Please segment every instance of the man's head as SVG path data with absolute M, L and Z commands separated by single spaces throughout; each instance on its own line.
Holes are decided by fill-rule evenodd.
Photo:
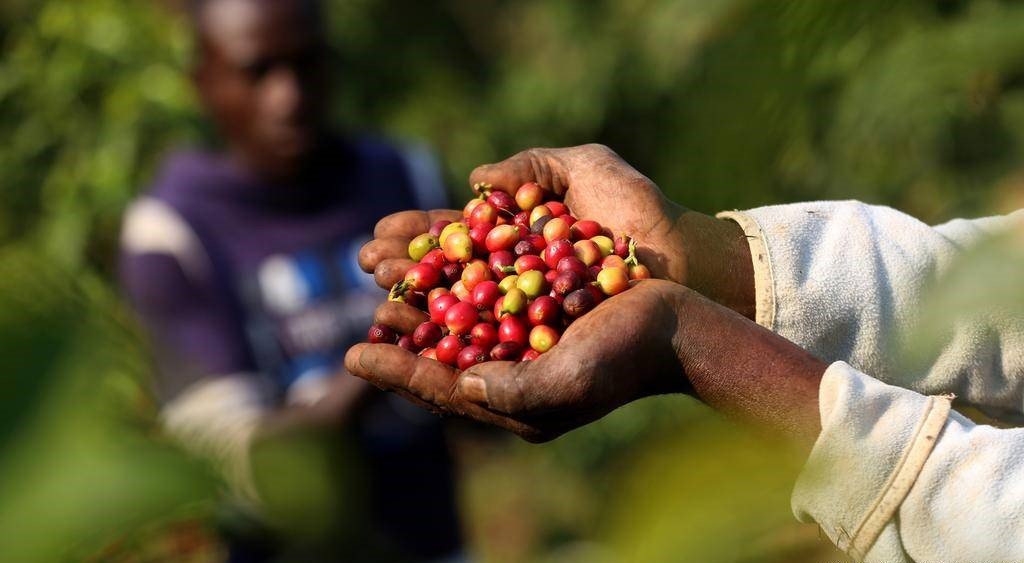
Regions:
M 200 0 L 193 3 L 193 20 L 196 28 L 197 50 L 195 81 L 207 111 L 216 122 L 230 147 L 252 171 L 274 180 L 287 180 L 297 175 L 320 140 L 326 85 L 324 66 L 325 45 L 318 21 L 318 6 L 316 0 Z

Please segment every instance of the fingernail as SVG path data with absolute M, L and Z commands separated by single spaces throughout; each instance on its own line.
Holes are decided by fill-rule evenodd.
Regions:
M 486 384 L 484 380 L 477 376 L 464 376 L 459 383 L 459 393 L 467 401 L 484 406 L 488 405 Z

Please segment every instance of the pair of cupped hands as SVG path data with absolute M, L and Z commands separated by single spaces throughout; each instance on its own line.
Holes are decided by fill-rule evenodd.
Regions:
M 435 412 L 458 415 L 505 428 L 530 441 L 546 441 L 599 418 L 628 402 L 659 393 L 689 393 L 716 407 L 750 418 L 763 418 L 745 408 L 750 384 L 721 380 L 740 376 L 764 360 L 765 347 L 776 352 L 787 344 L 754 324 L 753 272 L 748 244 L 739 225 L 685 209 L 666 198 L 656 184 L 601 144 L 569 148 L 527 150 L 499 163 L 481 166 L 471 173 L 470 185 L 485 183 L 512 194 L 521 184 L 532 181 L 561 196 L 576 217 L 596 220 L 617 234 L 628 234 L 636 239 L 638 255 L 656 279 L 633 282 L 631 289 L 607 300 L 571 325 L 553 349 L 529 362 L 484 362 L 459 373 L 446 365 L 388 344 L 359 344 L 347 351 L 345 369 L 382 389 L 393 391 Z M 374 237 L 360 252 L 360 267 L 374 274 L 378 285 L 389 289 L 413 263 L 407 256 L 408 242 L 438 220 L 462 218 L 458 210 L 404 211 L 381 219 L 375 229 Z M 404 303 L 386 302 L 377 309 L 374 320 L 408 334 L 429 315 Z M 784 428 L 796 425 L 790 420 L 768 420 Z M 810 361 L 796 349 L 796 361 Z M 788 411 L 782 404 L 775 411 Z

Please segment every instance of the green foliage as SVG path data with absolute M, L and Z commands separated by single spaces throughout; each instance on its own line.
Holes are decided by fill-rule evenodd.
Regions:
M 328 0 L 326 18 L 337 76 L 332 117 L 346 128 L 428 140 L 438 152 L 457 197 L 468 195 L 464 180 L 470 168 L 528 147 L 606 142 L 660 184 L 677 201 L 704 212 L 815 198 L 857 198 L 899 207 L 929 221 L 992 211 L 1019 183 L 1024 114 L 1024 6 L 1009 0 L 945 0 L 829 2 L 810 0 L 464 0 Z M 13 0 L 0 6 L 0 309 L 0 526 L 0 560 L 52 560 L 91 549 L 159 518 L 207 505 L 215 482 L 204 470 L 159 441 L 141 439 L 154 431 L 143 389 L 147 362 L 112 288 L 112 274 L 119 218 L 126 203 L 150 178 L 163 153 L 178 143 L 211 141 L 186 77 L 191 40 L 183 17 L 163 3 L 108 0 Z M 758 560 L 750 551 L 710 554 L 697 536 L 758 545 L 766 525 L 779 522 L 780 469 L 758 452 L 732 451 L 750 441 L 708 421 L 692 401 L 673 397 L 639 402 L 586 429 L 540 448 L 521 444 L 489 452 L 466 478 L 471 518 L 498 522 L 497 532 L 470 524 L 481 550 L 490 560 L 519 560 L 544 554 L 561 561 L 687 553 L 689 560 Z M 946 313 L 978 305 L 963 295 L 1012 295 L 1020 286 L 997 251 L 984 250 L 955 276 L 950 294 L 938 289 L 924 314 L 935 327 L 950 321 Z M 708 499 L 743 471 L 760 472 L 770 493 L 745 508 L 746 488 L 725 500 L 731 514 L 707 517 Z M 966 273 L 981 269 L 1002 286 L 978 289 Z M 518 549 L 502 548 L 501 536 L 509 530 L 521 532 Z M 609 536 L 612 553 L 577 540 Z M 640 494 L 652 480 L 664 484 L 664 497 Z M 498 500 L 487 496 L 494 481 L 511 486 Z M 675 536 L 674 523 L 702 532 Z M 630 517 L 641 512 L 652 515 L 651 527 Z M 693 425 L 707 435 L 676 431 Z

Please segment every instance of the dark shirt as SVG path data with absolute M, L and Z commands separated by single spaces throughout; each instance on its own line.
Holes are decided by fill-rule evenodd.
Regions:
M 124 247 L 121 264 L 122 283 L 153 337 L 160 365 L 157 395 L 168 401 L 187 387 L 205 378 L 241 374 L 258 379 L 281 402 L 294 387 L 336 372 L 349 345 L 364 340 L 374 309 L 386 294 L 356 264 L 358 249 L 371 235 L 375 222 L 386 214 L 424 204 L 444 204 L 443 190 L 437 181 L 391 146 L 372 140 L 333 142 L 331 156 L 307 175 L 308 180 L 294 186 L 270 185 L 246 173 L 222 155 L 187 151 L 170 157 L 146 195 L 172 208 L 199 242 L 203 256 L 187 261 L 175 253 Z M 394 397 L 381 394 L 362 412 L 354 427 L 372 479 L 370 485 L 378 526 L 393 544 L 418 557 L 444 556 L 459 548 L 459 534 L 454 505 L 452 468 L 439 420 Z M 193 261 L 205 265 L 202 269 L 188 268 Z

